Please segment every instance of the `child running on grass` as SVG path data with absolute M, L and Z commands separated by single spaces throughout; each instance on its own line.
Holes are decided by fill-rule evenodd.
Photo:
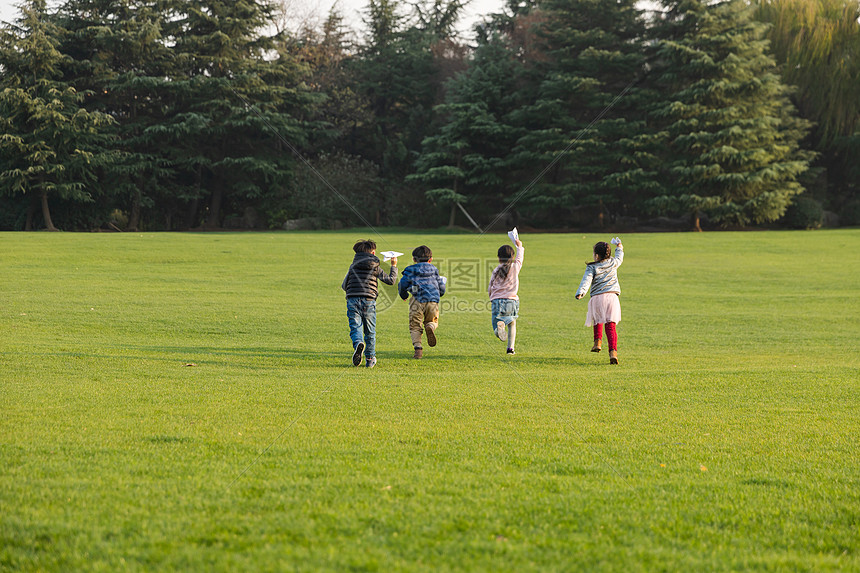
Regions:
M 609 348 L 610 364 L 618 364 L 616 324 L 621 320 L 620 295 L 620 287 L 617 276 L 617 269 L 622 263 L 624 254 L 620 238 L 616 237 L 610 241 L 616 245 L 615 254 L 612 258 L 610 244 L 603 242 L 595 243 L 593 250 L 593 261 L 586 263 L 587 267 L 575 296 L 576 299 L 581 299 L 589 288 L 591 289 L 585 325 L 593 326 L 594 342 L 591 352 L 600 352 L 601 348 L 603 324 L 605 324 Z
M 423 245 L 414 249 L 412 253 L 415 264 L 409 266 L 404 269 L 398 287 L 400 297 L 405 300 L 412 294 L 409 309 L 409 325 L 414 351 L 413 358 L 418 359 L 423 357 L 422 334 L 422 325 L 426 334 L 428 345 L 433 348 L 437 342 L 435 332 L 438 325 L 440 297 L 446 293 L 446 278 L 440 276 L 437 268 L 432 263 L 432 252 L 429 247 Z
M 360 366 L 363 352 L 366 359 L 366 367 L 373 368 L 377 362 L 375 354 L 376 322 L 376 300 L 378 296 L 378 279 L 391 286 L 395 283 L 397 275 L 397 259 L 392 257 L 390 271 L 387 275 L 380 267 L 380 261 L 375 255 L 376 245 L 373 240 L 359 240 L 353 247 L 355 254 L 354 259 L 342 283 L 342 289 L 346 292 L 347 310 L 351 338 L 354 350 L 352 357 L 353 366 Z
M 515 257 L 514 249 L 507 243 L 497 250 L 499 265 L 493 271 L 489 282 L 488 289 L 492 313 L 491 317 L 492 327 L 497 337 L 503 341 L 507 341 L 507 354 L 515 355 L 516 324 L 519 308 L 518 288 L 519 284 L 518 276 L 523 264 L 524 250 L 521 241 L 517 238 L 515 242 L 517 248 Z

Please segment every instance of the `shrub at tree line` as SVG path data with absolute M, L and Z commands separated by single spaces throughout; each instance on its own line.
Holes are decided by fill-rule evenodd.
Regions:
M 314 219 L 318 225 L 465 225 L 462 207 L 482 226 L 515 224 L 554 228 L 644 225 L 650 219 L 682 219 L 686 228 L 751 226 L 777 222 L 800 229 L 821 226 L 825 210 L 839 212 L 842 224 L 860 225 L 860 32 L 858 0 L 725 0 L 664 0 L 652 11 L 635 0 L 513 0 L 477 25 L 468 44 L 456 32 L 463 5 L 459 0 L 368 0 L 363 37 L 356 39 L 335 9 L 321 26 L 274 32 L 282 7 L 272 0 L 68 0 L 49 10 L 44 0 L 26 0 L 17 18 L 0 31 L 0 229 L 172 229 L 281 226 L 289 219 Z

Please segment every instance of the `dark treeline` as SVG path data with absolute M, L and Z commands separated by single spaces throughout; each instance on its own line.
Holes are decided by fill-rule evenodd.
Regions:
M 368 0 L 359 37 L 334 10 L 321 25 L 278 31 L 283 7 L 272 0 L 68 0 L 49 9 L 43 0 L 25 0 L 15 21 L 3 25 L 0 37 L 0 230 L 58 229 L 177 230 L 199 228 L 282 228 L 287 221 L 309 225 L 470 226 L 469 215 L 483 228 L 517 224 L 540 228 L 641 228 L 653 225 L 679 225 L 684 228 L 733 228 L 775 224 L 804 228 L 830 223 L 860 225 L 860 3 L 856 0 L 666 0 L 652 5 L 630 0 L 510 0 L 502 13 L 486 16 L 466 41 L 458 31 L 462 0 Z

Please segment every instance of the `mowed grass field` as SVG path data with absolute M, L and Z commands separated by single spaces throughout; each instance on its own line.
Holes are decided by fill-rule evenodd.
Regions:
M 609 366 L 607 353 L 591 354 L 591 330 L 583 326 L 587 301 L 572 298 L 594 244 L 610 235 L 525 235 L 516 357 L 491 335 L 485 275 L 505 237 L 349 230 L 326 233 L 167 234 L 0 234 L 0 570 L 89 571 L 858 571 L 860 563 L 860 230 L 784 232 L 624 235 L 619 365 Z M 405 304 L 388 287 L 380 301 L 377 368 L 353 368 L 341 281 L 352 258 L 352 242 L 365 236 L 377 240 L 380 248 L 407 252 L 425 242 L 452 282 L 438 328 L 439 345 L 413 361 Z

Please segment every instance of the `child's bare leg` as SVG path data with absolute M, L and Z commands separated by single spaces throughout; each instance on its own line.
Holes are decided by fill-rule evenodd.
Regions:
M 516 329 L 516 319 L 507 325 L 508 341 L 508 349 L 515 349 Z
M 507 335 L 506 328 L 504 322 L 499 320 L 500 321 L 496 321 L 494 332 L 498 339 L 502 341 L 507 341 Z

